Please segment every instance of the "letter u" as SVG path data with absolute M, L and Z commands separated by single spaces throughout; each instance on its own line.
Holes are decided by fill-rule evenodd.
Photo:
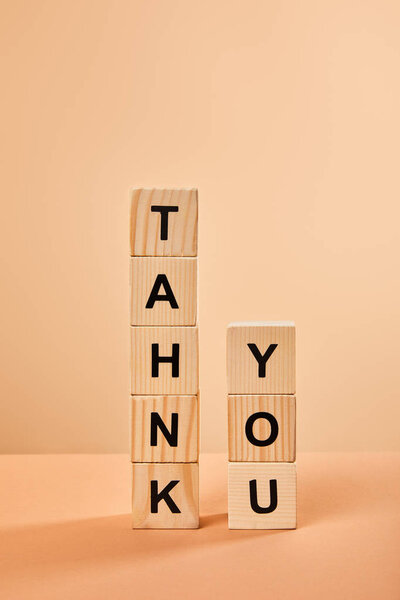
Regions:
M 250 498 L 250 502 L 252 510 L 256 513 L 261 514 L 267 514 L 273 512 L 277 507 L 278 500 L 277 487 L 277 480 L 272 478 L 269 482 L 270 494 L 270 503 L 268 507 L 261 507 L 258 502 L 257 495 L 257 482 L 255 478 L 249 482 Z

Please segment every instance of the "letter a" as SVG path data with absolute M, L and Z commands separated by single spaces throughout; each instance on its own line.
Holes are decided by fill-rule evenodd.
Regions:
M 178 309 L 179 307 L 169 282 L 167 276 L 164 274 L 158 274 L 145 307 L 147 309 L 152 309 L 156 301 L 168 301 L 172 309 Z M 165 289 L 165 294 L 159 294 L 161 286 Z

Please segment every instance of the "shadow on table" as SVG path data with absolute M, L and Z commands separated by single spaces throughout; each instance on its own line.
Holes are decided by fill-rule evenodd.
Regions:
M 236 543 L 251 538 L 257 538 L 268 535 L 284 534 L 289 532 L 258 531 L 230 531 L 227 527 L 227 515 L 222 513 L 202 516 L 199 530 L 131 530 L 131 518 L 129 514 L 59 523 L 21 527 L 0 531 L 0 553 L 4 558 L 3 567 L 6 571 L 8 578 L 19 578 L 23 572 L 25 578 L 37 572 L 37 564 L 56 569 L 58 565 L 65 567 L 77 565 L 101 565 L 101 561 L 109 562 L 131 561 L 133 566 L 143 560 L 156 559 L 164 553 L 188 553 L 211 545 Z
M 64 568 L 69 565 L 107 562 L 128 560 L 135 564 L 140 560 L 153 559 L 164 553 L 186 553 L 208 544 L 221 543 L 227 540 L 228 532 L 225 526 L 226 514 L 204 516 L 201 521 L 201 530 L 131 530 L 131 516 L 127 514 L 59 523 L 21 527 L 0 531 L 0 553 L 4 560 L 2 566 L 9 577 L 29 576 L 29 572 L 37 573 L 37 564 L 56 567 L 57 564 L 62 564 Z
M 352 470 L 337 467 L 327 459 L 327 465 L 320 471 L 298 468 L 299 492 L 298 496 L 299 528 L 297 532 L 292 530 L 229 530 L 226 513 L 218 512 L 200 517 L 200 530 L 131 530 L 131 516 L 127 514 L 59 523 L 30 525 L 3 530 L 0 535 L 0 553 L 4 559 L 3 566 L 11 577 L 29 576 L 30 571 L 36 572 L 38 563 L 57 569 L 58 565 L 71 566 L 82 563 L 88 565 L 96 563 L 125 560 L 136 564 L 143 560 L 154 559 L 165 553 L 183 553 L 194 552 L 203 547 L 218 544 L 238 545 L 251 539 L 265 537 L 295 535 L 305 528 L 316 526 L 321 522 L 342 515 L 348 515 L 382 501 L 379 491 L 379 485 L 366 487 L 364 476 L 357 478 Z

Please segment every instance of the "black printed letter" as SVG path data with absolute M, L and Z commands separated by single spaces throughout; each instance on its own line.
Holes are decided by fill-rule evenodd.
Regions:
M 151 513 L 158 513 L 158 505 L 161 500 L 164 500 L 172 513 L 180 513 L 180 510 L 171 497 L 169 493 L 179 482 L 179 480 L 172 480 L 165 488 L 158 492 L 158 480 L 151 480 Z
M 165 274 L 158 274 L 145 307 L 147 309 L 152 309 L 156 301 L 168 301 L 173 309 L 179 309 L 178 305 L 172 290 L 167 277 Z M 158 294 L 162 285 L 166 294 Z
M 171 430 L 169 431 L 167 427 L 163 421 L 160 415 L 156 412 L 151 412 L 150 437 L 150 446 L 157 446 L 158 435 L 158 428 L 159 428 L 170 446 L 173 447 L 177 447 L 178 443 L 178 413 L 171 413 Z
M 179 206 L 151 206 L 151 212 L 159 212 L 161 216 L 161 231 L 160 240 L 168 240 L 168 220 L 169 212 L 179 212 Z
M 172 343 L 172 356 L 159 356 L 159 344 L 152 344 L 152 377 L 159 377 L 159 363 L 172 363 L 172 377 L 175 378 L 179 377 L 179 343 Z
M 257 484 L 255 479 L 249 482 L 250 494 L 250 499 L 251 507 L 253 511 L 259 514 L 265 514 L 273 512 L 277 507 L 278 498 L 277 495 L 277 480 L 272 478 L 269 482 L 270 492 L 270 505 L 267 507 L 262 507 L 258 504 L 257 495 Z
M 250 443 L 256 446 L 266 446 L 270 445 L 275 442 L 277 438 L 279 430 L 278 423 L 276 419 L 272 414 L 265 412 L 258 412 L 251 415 L 247 420 L 245 427 L 245 433 L 247 438 Z M 265 440 L 260 440 L 256 438 L 253 433 L 253 427 L 255 420 L 263 418 L 269 421 L 271 429 L 269 437 Z
M 277 347 L 277 344 L 270 344 L 264 355 L 261 354 L 256 344 L 252 343 L 247 343 L 248 346 L 253 355 L 256 359 L 259 365 L 258 370 L 258 375 L 261 379 L 266 377 L 266 364 L 268 360 L 274 351 Z

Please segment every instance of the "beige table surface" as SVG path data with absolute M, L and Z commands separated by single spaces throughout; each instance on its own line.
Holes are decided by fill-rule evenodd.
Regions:
M 212 598 L 296 599 L 400 600 L 400 454 L 330 454 L 316 453 L 298 455 L 298 529 L 294 531 L 229 531 L 227 527 L 227 505 L 226 456 L 217 454 L 201 455 L 200 477 L 201 529 L 193 531 L 131 531 L 130 526 L 130 457 L 123 455 L 61 455 L 1 456 L 0 462 L 0 600 L 50 600 L 189 599 Z

